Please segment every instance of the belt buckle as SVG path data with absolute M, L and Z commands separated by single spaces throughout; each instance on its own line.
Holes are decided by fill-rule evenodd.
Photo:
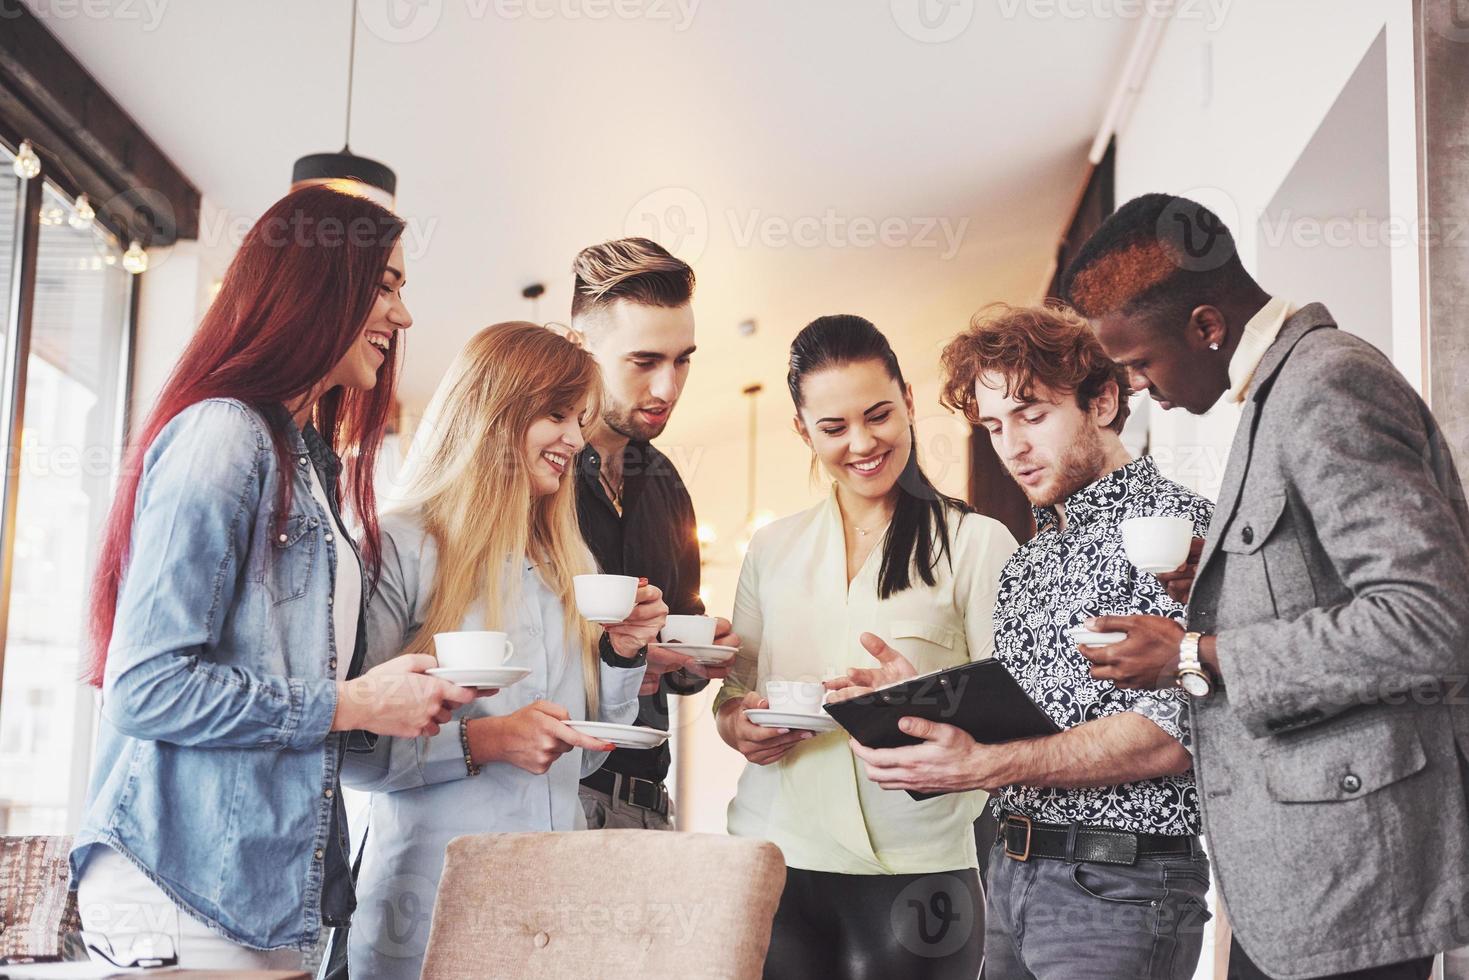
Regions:
M 1032 823 L 1029 817 L 1021 814 L 1007 814 L 1004 821 L 1005 825 L 1005 837 L 1004 852 L 1007 857 L 1022 862 L 1029 860 L 1031 848 Z M 1011 849 L 1009 831 L 1012 826 L 1017 827 L 1023 826 L 1026 834 L 1024 850 L 1019 853 Z
M 657 801 L 661 801 L 664 790 L 662 784 L 641 777 L 629 776 L 627 780 L 627 791 L 626 802 L 644 809 L 657 811 Z M 655 801 L 654 805 L 650 806 L 640 803 L 635 798 L 637 791 L 638 783 L 646 784 L 654 790 Z

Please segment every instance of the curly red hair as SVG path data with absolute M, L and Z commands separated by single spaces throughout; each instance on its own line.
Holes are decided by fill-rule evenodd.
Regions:
M 1034 398 L 1037 384 L 1057 392 L 1073 392 L 1084 410 L 1104 391 L 1108 382 L 1116 383 L 1119 396 L 1117 413 L 1108 428 L 1120 433 L 1129 414 L 1127 373 L 1106 355 L 1088 323 L 1068 307 L 1055 302 L 1039 307 L 1021 307 L 1000 303 L 988 305 L 975 314 L 968 328 L 945 347 L 941 360 L 942 378 L 941 403 L 959 412 L 973 424 L 978 424 L 975 383 L 986 372 L 995 372 L 1006 378 L 1006 395 L 1025 402 Z

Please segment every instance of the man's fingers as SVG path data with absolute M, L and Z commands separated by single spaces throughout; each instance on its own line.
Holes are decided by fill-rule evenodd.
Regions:
M 466 704 L 474 700 L 476 696 L 475 689 L 463 687 L 441 680 L 440 699 L 444 702 L 456 705 Z
M 404 654 L 391 661 L 407 672 L 421 673 L 439 666 L 435 656 L 427 654 Z
M 672 647 L 661 645 L 649 645 L 647 655 L 649 669 L 661 673 L 684 669 L 697 663 L 692 656 L 679 653 Z
M 881 769 L 888 769 L 905 767 L 911 763 L 914 746 L 886 749 L 876 749 L 865 746 L 853 739 L 848 740 L 854 754 L 870 766 Z
M 1139 628 L 1147 617 L 1141 616 L 1097 616 L 1091 618 L 1086 625 L 1089 630 L 1096 632 L 1118 632 L 1129 633 Z
M 945 736 L 953 731 L 953 727 L 934 722 L 928 719 L 912 716 L 907 716 L 900 719 L 899 724 L 900 730 L 907 734 L 921 739 L 925 741 L 932 741 Z

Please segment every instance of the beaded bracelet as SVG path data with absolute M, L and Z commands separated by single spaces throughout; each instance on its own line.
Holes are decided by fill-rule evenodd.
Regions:
M 459 724 L 459 733 L 461 745 L 463 751 L 466 768 L 469 776 L 477 776 L 481 770 L 480 766 L 474 763 L 469 743 L 468 725 L 469 719 L 461 718 Z

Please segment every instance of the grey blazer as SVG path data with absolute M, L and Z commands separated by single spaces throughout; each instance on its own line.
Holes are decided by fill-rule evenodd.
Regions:
M 1216 877 L 1236 934 L 1256 964 L 1282 980 L 1348 971 L 1425 956 L 1469 942 L 1469 780 L 1460 755 L 1469 752 L 1469 513 L 1448 448 L 1428 408 L 1381 352 L 1336 327 L 1325 306 L 1313 303 L 1288 319 L 1251 383 L 1191 596 L 1189 628 L 1216 634 L 1224 689 L 1192 705 L 1196 775 Z

